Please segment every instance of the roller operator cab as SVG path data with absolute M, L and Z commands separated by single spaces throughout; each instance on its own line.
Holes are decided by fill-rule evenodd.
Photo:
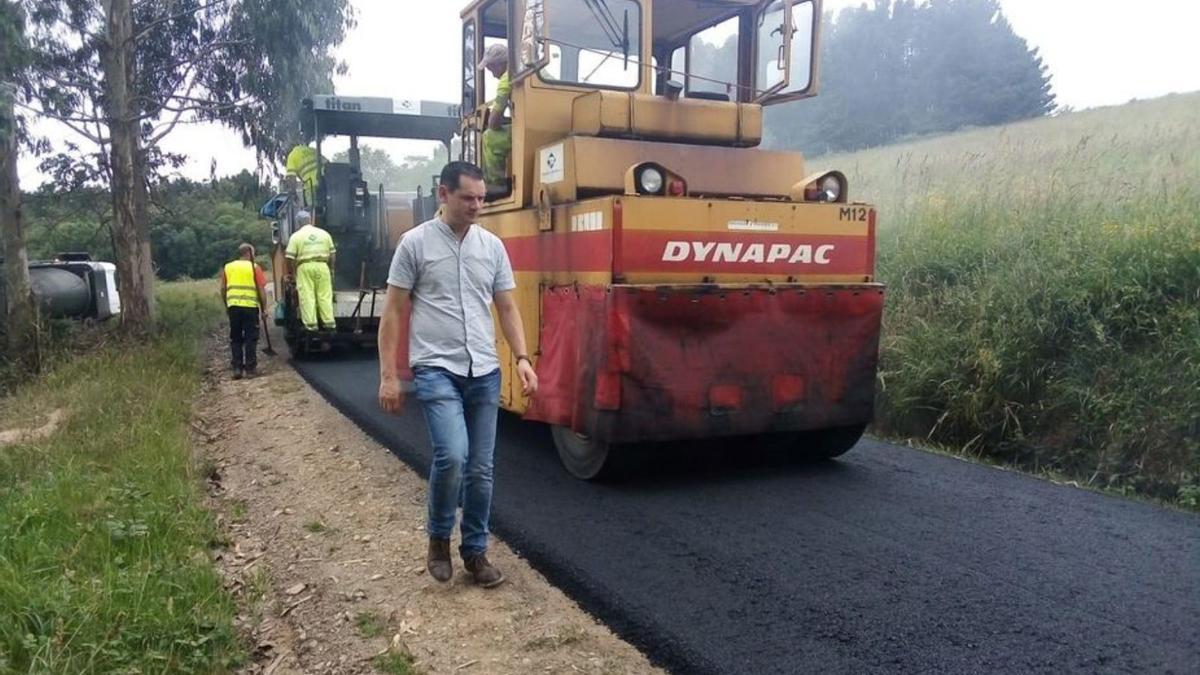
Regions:
M 502 342 L 502 407 L 551 426 L 561 460 L 571 473 L 585 479 L 601 474 L 616 447 L 642 442 L 728 437 L 731 444 L 768 434 L 791 443 L 796 453 L 817 457 L 837 456 L 853 446 L 872 417 L 883 289 L 875 280 L 875 208 L 850 199 L 848 182 L 839 171 L 812 171 L 799 153 L 761 150 L 764 106 L 815 95 L 820 2 L 816 0 L 480 0 L 462 12 L 463 158 L 481 163 L 487 129 L 510 129 L 511 149 L 503 163 L 506 178 L 489 183 L 489 202 L 479 222 L 503 238 L 516 272 L 518 300 L 541 385 L 535 398 L 523 398 L 512 352 Z M 497 42 L 507 47 L 512 98 L 501 124 L 489 124 L 497 79 L 479 65 L 484 50 Z

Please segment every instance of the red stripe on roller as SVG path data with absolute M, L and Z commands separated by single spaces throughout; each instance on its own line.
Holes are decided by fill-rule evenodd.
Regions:
M 877 213 L 875 209 L 869 210 L 868 231 L 868 249 L 867 253 L 868 257 L 868 274 L 875 275 L 876 249 L 877 240 L 876 235 Z
M 606 271 L 611 270 L 613 257 L 611 232 L 607 230 L 584 232 L 558 233 L 546 233 L 523 237 L 511 237 L 503 239 L 514 271 L 554 272 L 559 271 L 575 271 L 579 272 Z
M 623 224 L 623 203 L 618 199 L 613 202 L 613 243 L 612 270 L 614 282 L 620 283 L 624 282 L 626 269 L 624 261 L 625 238 Z

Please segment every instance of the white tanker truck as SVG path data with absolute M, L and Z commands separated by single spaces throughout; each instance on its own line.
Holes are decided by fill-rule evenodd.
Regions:
M 41 317 L 75 319 L 89 321 L 103 321 L 120 314 L 121 308 L 117 287 L 116 268 L 113 263 L 93 261 L 88 253 L 62 253 L 52 260 L 32 262 L 29 267 L 31 289 Z M 4 285 L 0 283 L 0 311 L 7 308 Z M 0 258 L 0 271 L 5 263 Z M 2 311 L 0 317 L 5 316 L 8 312 Z

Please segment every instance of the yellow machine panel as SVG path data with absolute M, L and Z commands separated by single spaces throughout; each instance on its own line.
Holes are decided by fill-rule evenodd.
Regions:
M 598 193 L 623 192 L 625 172 L 637 164 L 652 161 L 686 178 L 688 195 L 785 198 L 805 173 L 804 159 L 799 153 L 676 143 L 653 143 L 631 140 L 578 136 L 573 136 L 539 149 L 535 194 L 545 191 L 550 203 L 560 204 Z
M 663 97 L 629 92 L 597 91 L 575 98 L 572 111 L 572 127 L 576 134 L 582 135 L 727 145 L 738 147 L 754 147 L 762 140 L 762 108 L 758 105 L 716 101 L 683 99 L 671 100 Z

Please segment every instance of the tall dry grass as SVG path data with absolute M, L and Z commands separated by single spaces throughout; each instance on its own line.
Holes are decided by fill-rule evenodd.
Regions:
M 846 170 L 854 196 L 880 205 L 879 275 L 889 286 L 880 374 L 880 427 L 889 433 L 922 437 L 973 454 L 1068 475 L 1090 485 L 1136 492 L 1196 506 L 1200 489 L 1200 93 L 968 132 L 841 156 L 817 157 L 811 164 Z

